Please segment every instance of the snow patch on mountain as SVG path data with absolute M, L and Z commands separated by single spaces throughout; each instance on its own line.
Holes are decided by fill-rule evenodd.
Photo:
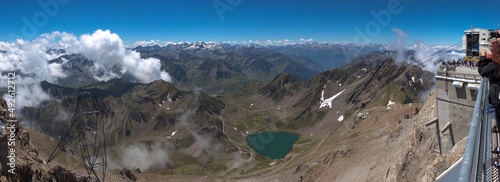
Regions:
M 320 106 L 319 108 L 327 107 L 332 108 L 332 101 L 341 94 L 345 91 L 345 89 L 335 95 L 327 99 L 324 99 L 324 91 L 323 89 L 322 94 L 320 102 Z

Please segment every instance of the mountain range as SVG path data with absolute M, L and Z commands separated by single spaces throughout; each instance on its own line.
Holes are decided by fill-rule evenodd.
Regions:
M 383 46 L 374 44 L 359 45 L 355 44 L 322 44 L 314 43 L 283 46 L 263 46 L 254 44 L 244 46 L 238 45 L 198 42 L 192 43 L 170 44 L 162 47 L 154 46 L 144 47 L 140 46 L 133 49 L 141 54 L 141 58 L 156 58 L 160 60 L 162 70 L 166 70 L 173 77 L 173 83 L 176 87 L 188 90 L 203 89 L 206 93 L 215 94 L 234 94 L 238 92 L 247 84 L 253 81 L 269 82 L 281 73 L 288 73 L 301 81 L 307 81 L 320 72 L 338 67 L 348 60 L 363 54 L 367 54 L 373 50 L 383 50 Z M 50 54 L 64 54 L 49 62 L 62 64 L 64 72 L 69 76 L 57 80 L 58 85 L 76 87 L 84 84 L 97 82 L 88 68 L 93 65 L 92 61 L 79 54 L 65 55 L 63 50 L 47 50 Z M 131 81 L 136 81 L 126 75 L 122 78 Z
M 234 180 L 256 178 L 264 180 L 266 174 L 274 175 L 285 174 L 289 177 L 313 180 L 323 168 L 313 168 L 317 163 L 324 167 L 335 163 L 336 158 L 347 160 L 353 153 L 352 141 L 364 141 L 366 137 L 380 138 L 388 135 L 385 129 L 396 127 L 401 121 L 393 121 L 418 110 L 419 103 L 426 95 L 421 94 L 433 89 L 434 74 L 418 66 L 392 59 L 398 54 L 393 51 L 373 51 L 377 46 L 363 48 L 360 52 L 371 51 L 346 62 L 335 64 L 336 68 L 320 71 L 329 61 L 321 58 L 337 54 L 326 50 L 338 49 L 342 52 L 343 48 L 315 43 L 282 47 L 236 46 L 225 44 L 212 44 L 200 42 L 195 44 L 182 44 L 133 48 L 144 58 L 156 58 L 160 60 L 162 69 L 168 71 L 173 77 L 172 83 L 159 80 L 148 83 L 137 83 L 127 77 L 112 79 L 108 81 L 96 81 L 86 67 L 91 66 L 93 61 L 79 54 L 63 55 L 49 62 L 69 62 L 63 68 L 69 76 L 54 83 L 46 81 L 40 83 L 42 90 L 50 95 L 50 100 L 42 102 L 38 106 L 22 108 L 20 119 L 45 135 L 55 139 L 61 136 L 68 127 L 76 102 L 76 96 L 83 92 L 95 93 L 98 98 L 105 122 L 110 168 L 145 171 L 152 176 L 174 175 L 181 179 L 198 179 L 204 175 L 210 179 L 229 178 Z M 273 159 L 258 154 L 247 145 L 246 136 L 264 131 L 289 132 L 300 134 L 300 138 L 293 150 L 282 159 Z M 128 162 L 133 150 L 154 157 L 139 164 Z M 373 112 L 368 120 L 359 120 L 356 115 L 361 112 Z M 75 158 L 76 144 L 69 147 L 67 155 Z M 307 161 L 316 161 L 314 165 Z M 411 58 L 411 52 L 406 55 Z

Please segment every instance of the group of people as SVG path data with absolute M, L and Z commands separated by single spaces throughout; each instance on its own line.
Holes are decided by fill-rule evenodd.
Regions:
M 456 60 L 455 59 L 444 62 L 443 61 L 442 65 L 447 66 L 462 66 L 467 67 L 473 69 L 477 67 L 478 63 L 477 61 L 471 60 L 464 60 L 460 59 Z

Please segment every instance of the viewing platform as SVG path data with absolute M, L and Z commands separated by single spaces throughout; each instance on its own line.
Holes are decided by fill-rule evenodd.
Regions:
M 477 181 L 484 181 L 489 182 L 494 181 L 498 181 L 498 169 L 492 165 L 492 162 L 497 159 L 498 155 L 493 155 L 491 151 L 494 145 L 497 141 L 496 139 L 497 135 L 492 135 L 491 128 L 491 121 L 494 117 L 494 112 L 488 107 L 489 87 L 489 83 L 487 79 L 482 79 L 479 88 L 476 93 L 476 102 L 474 103 L 473 112 L 465 114 L 470 114 L 471 119 L 465 126 L 468 131 L 466 136 L 467 142 L 463 157 L 437 178 L 436 181 L 441 182 L 453 182 L 458 181 L 462 182 Z M 451 122 L 459 122 L 454 119 L 456 118 L 450 118 Z M 445 105 L 443 101 L 442 105 Z
M 440 149 L 440 153 L 448 152 L 459 141 L 467 137 L 469 130 L 475 105 L 478 95 L 478 91 L 480 86 L 481 78 L 476 69 L 458 66 L 458 67 L 452 66 L 442 70 L 436 70 L 436 101 L 437 111 L 436 132 L 438 135 Z

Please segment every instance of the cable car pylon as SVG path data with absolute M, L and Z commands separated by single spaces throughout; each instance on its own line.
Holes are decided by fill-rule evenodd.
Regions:
M 91 94 L 86 91 L 78 96 L 75 111 L 73 117 L 72 117 L 70 126 L 64 136 L 60 140 L 50 155 L 45 161 L 45 163 L 49 163 L 68 147 L 74 140 L 78 139 L 79 144 L 78 147 L 89 177 L 93 175 L 99 181 L 104 181 L 105 178 L 107 161 L 106 155 L 105 132 L 105 126 L 101 109 L 95 94 Z

